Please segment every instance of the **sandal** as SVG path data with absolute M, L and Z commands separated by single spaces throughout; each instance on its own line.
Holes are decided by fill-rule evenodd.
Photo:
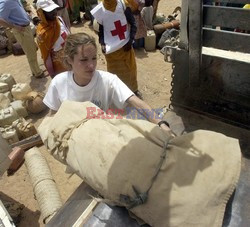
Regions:
M 141 92 L 138 90 L 133 93 L 140 99 L 143 100 L 143 96 Z
M 46 77 L 45 73 L 43 72 L 41 73 L 40 74 L 36 76 L 34 74 L 32 75 L 36 78 L 40 78 L 38 79 Z

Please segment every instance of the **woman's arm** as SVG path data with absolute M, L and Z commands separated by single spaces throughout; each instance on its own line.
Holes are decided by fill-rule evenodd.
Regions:
M 153 123 L 158 124 L 163 119 L 159 119 L 158 115 L 156 112 L 152 115 L 153 114 L 149 114 L 149 112 L 151 113 L 155 111 L 145 102 L 134 95 L 132 95 L 132 96 L 128 98 L 126 102 L 132 106 L 132 107 L 136 108 L 138 112 L 144 116 L 147 120 Z M 165 124 L 161 124 L 160 127 L 164 130 L 170 132 L 174 137 L 174 135 L 170 128 Z
M 49 116 L 52 116 L 57 113 L 57 111 L 50 109 L 49 114 Z

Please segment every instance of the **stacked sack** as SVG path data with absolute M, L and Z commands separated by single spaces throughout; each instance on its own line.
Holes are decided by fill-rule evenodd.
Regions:
M 33 124 L 25 120 L 29 113 L 38 113 L 45 109 L 45 106 L 42 102 L 43 94 L 38 93 L 32 91 L 29 85 L 25 83 L 17 83 L 11 74 L 4 73 L 0 75 L 0 131 L 3 138 L 7 140 L 9 144 L 14 143 L 29 136 L 34 135 L 36 131 Z M 34 107 L 39 106 L 36 108 Z

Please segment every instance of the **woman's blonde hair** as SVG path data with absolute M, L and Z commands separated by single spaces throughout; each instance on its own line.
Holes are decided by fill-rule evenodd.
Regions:
M 70 59 L 73 60 L 75 55 L 77 54 L 78 47 L 86 45 L 91 44 L 96 48 L 97 48 L 96 42 L 94 37 L 85 33 L 78 33 L 74 34 L 71 34 L 67 36 L 64 46 L 64 63 L 66 67 L 70 69 L 72 68 L 71 65 L 68 60 Z

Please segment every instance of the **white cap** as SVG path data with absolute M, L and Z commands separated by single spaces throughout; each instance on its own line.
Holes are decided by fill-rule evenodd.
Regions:
M 57 4 L 56 4 L 51 0 L 38 0 L 36 4 L 37 10 L 40 9 L 41 9 L 47 12 L 50 12 L 59 7 Z

